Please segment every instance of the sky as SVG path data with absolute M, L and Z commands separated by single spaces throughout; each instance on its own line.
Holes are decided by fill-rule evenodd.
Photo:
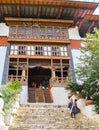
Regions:
M 98 7 L 95 11 L 94 13 L 95 15 L 99 15 L 99 5 Z

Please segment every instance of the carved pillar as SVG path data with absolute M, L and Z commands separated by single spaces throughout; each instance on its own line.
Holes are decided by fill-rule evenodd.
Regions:
M 24 69 L 22 71 L 22 80 L 25 81 L 25 79 L 26 73 Z
M 52 71 L 52 77 L 55 78 L 56 76 L 54 68 Z

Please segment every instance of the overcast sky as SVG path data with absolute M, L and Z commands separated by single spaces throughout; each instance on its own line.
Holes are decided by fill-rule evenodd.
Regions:
M 94 14 L 99 15 L 99 5 L 98 7 L 95 11 Z

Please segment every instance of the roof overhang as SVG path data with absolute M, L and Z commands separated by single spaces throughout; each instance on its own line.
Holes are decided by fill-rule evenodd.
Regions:
M 0 0 L 0 4 L 5 4 L 14 5 L 12 4 L 20 5 L 24 5 L 22 4 L 27 5 L 45 5 L 58 6 L 62 6 L 77 7 L 87 8 L 91 8 L 95 9 L 97 7 L 98 3 L 92 3 L 91 5 L 91 2 L 82 2 L 78 1 L 64 0 L 15 0 L 17 1 L 11 0 Z
M 85 34 L 82 34 L 84 29 L 86 30 L 85 26 L 83 29 L 83 22 L 87 16 L 85 15 L 92 15 L 98 5 L 98 3 L 88 2 L 71 1 L 69 0 L 0 0 L 0 22 L 4 22 L 5 18 L 5 17 L 20 18 L 27 18 L 45 19 L 46 22 L 46 19 L 53 19 L 53 22 L 58 20 L 63 21 L 61 20 L 66 20 L 68 22 L 73 21 L 74 25 L 72 26 L 78 26 L 80 30 L 81 35 L 83 36 Z
M 79 30 L 82 37 L 84 37 L 87 32 L 92 33 L 94 28 L 96 27 L 99 28 L 99 16 L 97 15 L 86 15 L 81 24 L 79 27 Z

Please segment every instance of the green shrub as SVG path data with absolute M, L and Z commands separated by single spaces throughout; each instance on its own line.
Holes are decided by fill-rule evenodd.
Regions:
M 13 107 L 13 103 L 16 101 L 17 97 L 21 90 L 21 85 L 19 81 L 14 81 L 12 82 L 11 82 L 1 88 L 2 97 L 4 101 L 4 106 L 3 111 L 6 113 L 8 113 L 11 108 Z
M 99 94 L 97 94 L 94 96 L 95 108 L 97 113 L 99 114 Z
M 71 89 L 69 90 L 77 92 L 81 93 L 83 89 L 83 85 L 79 84 L 75 82 L 69 82 L 66 88 L 67 89 Z

